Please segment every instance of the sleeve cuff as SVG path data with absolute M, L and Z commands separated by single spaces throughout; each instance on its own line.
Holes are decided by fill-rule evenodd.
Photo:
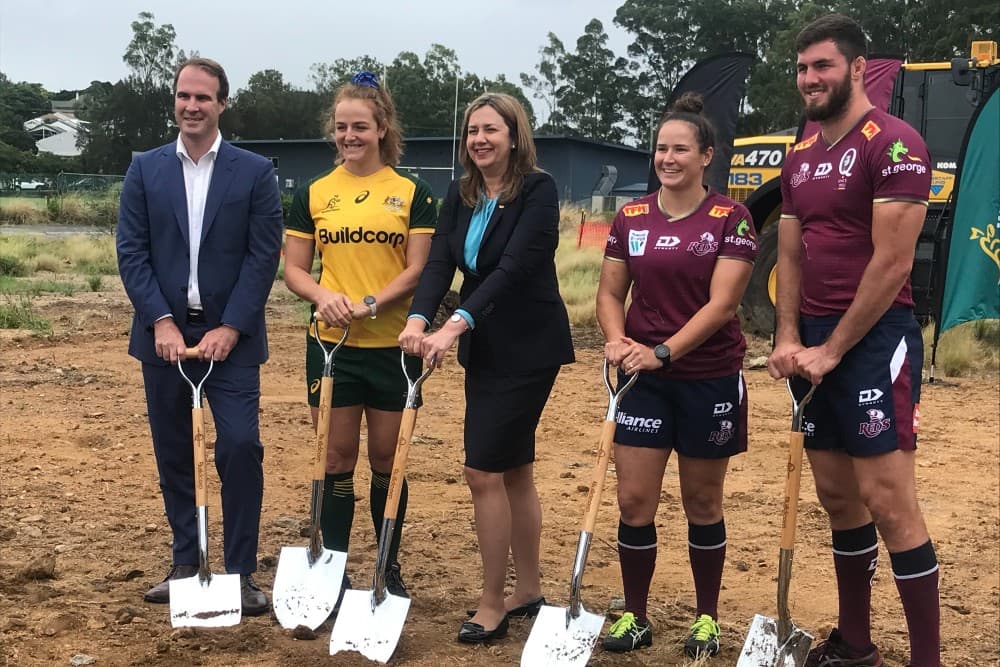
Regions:
M 471 314 L 467 311 L 461 308 L 457 308 L 454 312 L 462 317 L 468 324 L 470 329 L 475 329 L 475 321 Z
M 424 321 L 424 323 L 428 326 L 430 326 L 430 322 L 427 318 L 422 315 L 418 314 L 412 314 L 408 315 L 407 320 L 416 318 Z

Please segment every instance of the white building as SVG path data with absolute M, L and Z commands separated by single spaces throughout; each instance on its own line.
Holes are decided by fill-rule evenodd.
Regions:
M 61 156 L 79 156 L 82 150 L 77 145 L 77 140 L 81 132 L 86 132 L 88 122 L 77 119 L 72 113 L 57 111 L 24 122 L 23 129 L 34 137 L 38 151 Z

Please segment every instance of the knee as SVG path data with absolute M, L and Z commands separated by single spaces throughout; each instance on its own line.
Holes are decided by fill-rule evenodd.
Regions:
M 469 467 L 465 467 L 465 476 L 466 482 L 472 493 L 477 495 L 482 493 L 486 493 L 491 491 L 502 490 L 504 487 L 503 477 L 501 473 L 495 473 L 474 469 Z
M 721 493 L 704 490 L 699 490 L 690 493 L 682 498 L 685 513 L 689 522 L 700 525 L 708 525 L 716 523 L 722 519 L 723 511 Z
M 828 482 L 822 482 L 817 479 L 816 489 L 819 500 L 824 509 L 834 522 L 839 518 L 845 518 L 854 514 L 863 505 L 862 500 L 852 493 L 846 493 L 842 487 Z
M 652 502 L 652 510 L 649 509 L 651 504 L 647 495 L 638 490 L 618 486 L 618 503 L 622 521 L 627 524 L 633 526 L 645 525 L 651 523 L 655 514 L 656 502 Z
M 905 530 L 911 522 L 911 518 L 916 517 L 919 523 L 919 510 L 915 498 L 911 498 L 905 493 L 891 485 L 872 485 L 861 490 L 863 501 L 880 531 L 891 541 L 893 535 Z
M 387 474 L 391 472 L 394 461 L 394 454 L 384 455 L 380 455 L 369 450 L 369 463 L 371 468 L 374 472 L 385 473 Z M 357 456 L 355 455 L 354 459 L 356 463 Z

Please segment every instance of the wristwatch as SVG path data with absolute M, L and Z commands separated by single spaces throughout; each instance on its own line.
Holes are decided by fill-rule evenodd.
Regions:
M 363 303 L 369 307 L 371 315 L 371 319 L 375 319 L 377 310 L 376 300 L 374 296 L 370 295 L 363 296 Z
M 671 367 L 671 352 L 669 347 L 665 344 L 660 343 L 653 348 L 654 356 L 660 361 L 664 369 L 667 370 Z
M 466 324 L 466 328 L 468 328 L 468 323 L 460 314 L 456 312 L 451 315 L 449 319 L 450 322 L 457 323 L 461 322 Z

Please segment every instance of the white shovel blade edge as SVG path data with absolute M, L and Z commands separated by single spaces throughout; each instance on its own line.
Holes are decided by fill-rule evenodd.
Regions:
M 169 580 L 169 589 L 171 625 L 175 627 L 223 627 L 237 625 L 241 620 L 241 607 L 240 576 L 236 574 L 214 574 L 205 585 L 197 575 L 186 578 Z
M 547 605 L 542 607 L 535 621 L 521 656 L 520 667 L 584 667 L 589 660 L 605 620 L 604 616 L 588 612 L 581 607 L 579 616 L 571 620 L 567 628 L 566 620 L 568 609 Z
M 802 667 L 813 639 L 811 635 L 793 626 L 792 634 L 784 644 L 779 643 L 777 623 L 772 617 L 756 614 L 752 622 L 747 637 L 737 663 L 737 667 Z
M 333 629 L 330 642 L 330 656 L 342 651 L 357 651 L 367 658 L 384 664 L 388 662 L 397 646 L 410 605 L 410 599 L 388 593 L 382 603 L 372 610 L 373 590 L 346 590 Z
M 316 630 L 330 615 L 340 594 L 346 563 L 347 553 L 324 549 L 314 564 L 310 565 L 308 547 L 282 547 L 276 572 L 273 589 L 273 609 L 282 628 L 291 629 L 301 625 Z

